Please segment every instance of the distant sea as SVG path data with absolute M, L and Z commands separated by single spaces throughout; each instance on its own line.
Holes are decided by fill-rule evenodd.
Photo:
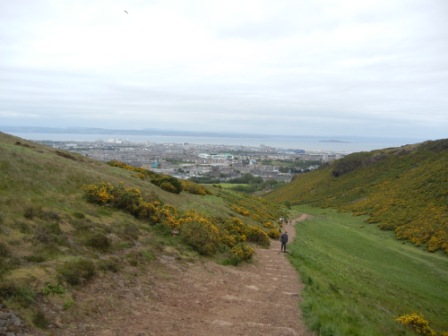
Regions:
M 219 135 L 215 136 L 177 135 L 139 135 L 111 134 L 103 133 L 99 134 L 89 133 L 62 133 L 26 132 L 6 130 L 5 132 L 28 140 L 37 141 L 42 141 L 46 140 L 55 141 L 69 141 L 78 142 L 87 141 L 91 142 L 100 140 L 104 141 L 121 140 L 125 140 L 134 142 L 190 144 L 201 144 L 237 146 L 245 146 L 258 147 L 262 145 L 283 149 L 302 149 L 307 151 L 320 152 L 325 152 L 348 153 L 395 147 L 423 142 L 430 139 L 414 138 L 400 138 L 372 137 L 336 136 L 332 137 L 316 136 L 261 136 L 251 135 L 225 136 Z

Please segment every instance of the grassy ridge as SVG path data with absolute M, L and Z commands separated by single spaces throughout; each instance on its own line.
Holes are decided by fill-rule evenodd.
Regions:
M 398 239 L 406 239 L 419 246 L 424 244 L 429 251 L 448 250 L 448 139 L 436 141 L 430 141 L 422 144 L 367 152 L 355 153 L 336 161 L 320 170 L 298 176 L 289 184 L 267 195 L 266 199 L 295 204 L 308 204 L 320 207 L 331 207 L 352 212 L 356 215 L 369 215 L 368 222 L 377 224 L 381 229 L 394 230 Z
M 297 237 L 290 247 L 290 259 L 300 274 L 305 287 L 302 307 L 307 324 L 321 335 L 413 335 L 393 320 L 402 315 L 417 312 L 422 313 L 434 329 L 440 332 L 448 330 L 448 259 L 440 253 L 430 254 L 409 244 L 397 241 L 391 233 L 379 230 L 374 226 L 364 223 L 362 217 L 354 217 L 331 210 L 301 206 L 293 208 L 294 212 L 312 214 L 313 218 L 297 224 Z
M 0 301 L 22 313 L 30 323 L 35 316 L 42 316 L 42 297 L 55 292 L 64 294 L 64 307 L 74 304 L 76 288 L 99 275 L 104 278 L 110 272 L 132 272 L 149 269 L 156 273 L 158 255 L 174 254 L 178 260 L 200 258 L 198 253 L 209 254 L 218 261 L 230 259 L 233 264 L 250 257 L 251 250 L 247 242 L 266 243 L 271 230 L 278 230 L 276 219 L 285 216 L 284 209 L 260 198 L 243 196 L 223 189 L 210 186 L 205 194 L 200 186 L 189 183 L 179 183 L 169 178 L 132 170 L 125 166 L 114 166 L 0 133 Z M 199 231 L 203 234 L 203 241 L 210 241 L 209 235 L 213 234 L 216 245 L 203 253 L 201 241 L 197 239 Z M 180 231 L 178 236 L 172 236 L 172 228 Z M 178 188 L 173 192 L 165 191 L 182 185 L 183 191 Z M 194 191 L 202 194 L 190 194 L 185 190 Z

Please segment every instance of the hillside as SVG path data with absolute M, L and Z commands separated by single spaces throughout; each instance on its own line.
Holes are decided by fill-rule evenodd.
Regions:
M 356 215 L 368 215 L 368 223 L 376 223 L 382 230 L 394 230 L 398 239 L 406 239 L 419 246 L 424 246 L 431 252 L 442 250 L 448 253 L 448 139 L 430 141 L 419 144 L 351 154 L 316 171 L 298 176 L 289 184 L 266 195 L 266 199 L 291 204 L 307 204 L 319 207 L 329 207 L 351 212 Z
M 157 261 L 168 255 L 179 262 L 209 259 L 219 263 L 235 265 L 252 258 L 255 246 L 269 246 L 269 237 L 278 237 L 280 226 L 277 219 L 286 215 L 283 207 L 273 205 L 264 199 L 244 196 L 211 186 L 207 188 L 129 166 L 118 162 L 102 163 L 76 154 L 65 152 L 0 133 L 0 310 L 3 305 L 17 312 L 31 325 L 43 327 L 52 322 L 48 313 L 55 305 L 67 310 L 76 303 L 77 291 L 94 279 L 103 279 L 120 274 L 131 277 L 142 270 L 163 274 Z

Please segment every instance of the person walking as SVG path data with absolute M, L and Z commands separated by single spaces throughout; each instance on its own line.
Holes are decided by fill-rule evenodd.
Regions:
M 282 252 L 286 252 L 286 247 L 288 240 L 288 234 L 286 230 L 284 233 L 283 232 L 280 238 L 281 244 L 281 250 Z

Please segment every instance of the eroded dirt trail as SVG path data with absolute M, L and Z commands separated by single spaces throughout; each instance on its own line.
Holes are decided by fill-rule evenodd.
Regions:
M 207 262 L 199 262 L 179 265 L 173 256 L 166 255 L 159 260 L 165 265 L 165 271 L 154 276 L 140 275 L 125 279 L 117 277 L 115 282 L 97 282 L 86 287 L 76 299 L 91 313 L 83 317 L 84 323 L 61 321 L 60 329 L 53 329 L 55 335 L 100 335 L 104 336 L 121 335 L 174 335 L 178 336 L 241 335 L 271 335 L 275 336 L 292 335 L 310 335 L 301 321 L 299 307 L 301 285 L 297 274 L 288 261 L 285 254 L 280 251 L 280 241 L 272 241 L 269 249 L 257 249 L 253 263 L 237 267 L 222 266 Z M 293 225 L 285 226 L 292 242 L 295 234 Z

